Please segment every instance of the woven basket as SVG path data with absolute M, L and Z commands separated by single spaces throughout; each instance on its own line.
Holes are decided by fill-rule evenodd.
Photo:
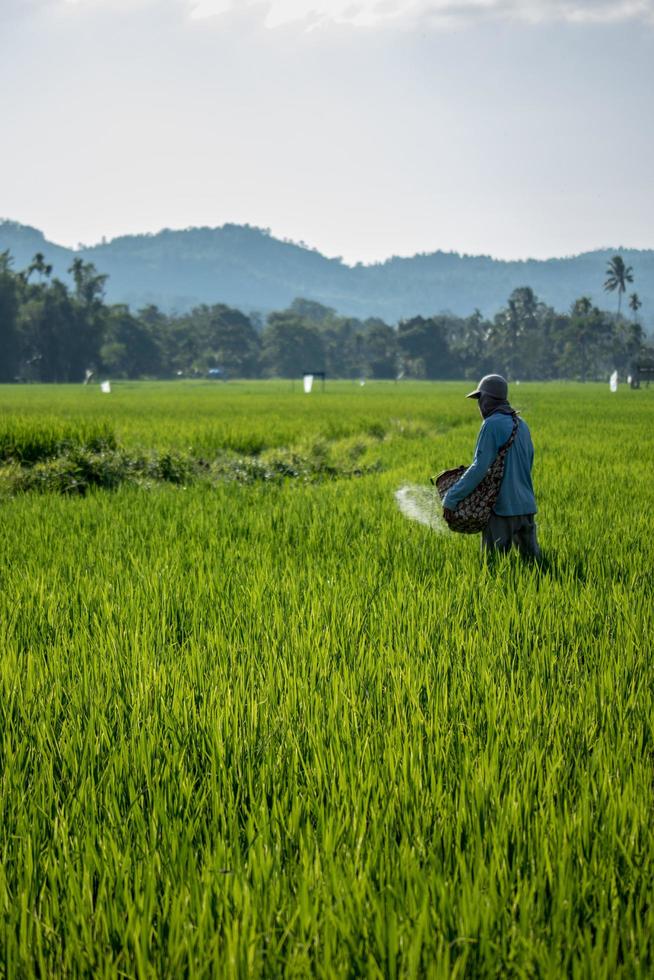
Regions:
M 450 530 L 460 533 L 478 533 L 486 527 L 499 492 L 504 472 L 506 454 L 513 443 L 518 429 L 518 416 L 513 414 L 513 430 L 507 442 L 499 449 L 498 454 L 483 479 L 469 495 L 457 504 L 452 516 L 447 522 Z M 450 489 L 460 478 L 468 467 L 460 466 L 453 469 L 446 470 L 432 478 L 442 502 Z

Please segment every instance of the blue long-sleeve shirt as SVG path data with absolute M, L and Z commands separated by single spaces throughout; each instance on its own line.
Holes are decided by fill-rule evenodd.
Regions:
M 505 456 L 505 467 L 500 490 L 493 509 L 499 516 L 511 516 L 533 514 L 537 512 L 531 474 L 534 456 L 534 450 L 529 429 L 525 421 L 520 418 L 515 440 Z M 483 479 L 497 455 L 499 449 L 510 437 L 513 426 L 512 415 L 496 412 L 483 421 L 477 440 L 473 462 L 457 482 L 450 488 L 443 502 L 444 506 L 453 510 L 459 502 L 469 495 Z

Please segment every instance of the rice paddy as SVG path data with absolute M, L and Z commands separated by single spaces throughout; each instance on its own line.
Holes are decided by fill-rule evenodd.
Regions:
M 394 494 L 471 457 L 480 417 L 463 396 L 470 383 L 330 384 L 306 397 L 297 383 L 119 384 L 106 397 L 95 387 L 0 387 L 0 976 L 13 977 L 424 977 L 647 977 L 654 973 L 654 665 L 651 654 L 654 625 L 654 390 L 608 392 L 608 385 L 519 385 L 510 396 L 533 430 L 542 567 L 508 558 L 487 564 L 480 559 L 478 537 L 445 534 L 403 516 Z M 156 467 L 118 469 L 112 483 L 30 482 L 26 474 L 83 451 L 97 460 L 184 460 L 175 480 Z

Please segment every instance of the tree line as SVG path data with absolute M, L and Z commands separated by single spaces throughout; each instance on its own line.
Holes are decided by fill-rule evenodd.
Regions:
M 78 382 L 93 373 L 118 378 L 159 378 L 209 375 L 228 378 L 297 377 L 304 372 L 324 371 L 329 377 L 394 379 L 400 377 L 427 379 L 476 378 L 493 370 L 513 379 L 596 379 L 614 370 L 627 373 L 645 341 L 638 319 L 639 300 L 636 293 L 630 299 L 631 319 L 623 316 L 620 309 L 627 282 L 633 282 L 633 273 L 617 255 L 608 266 L 605 290 L 618 292 L 618 312 L 611 313 L 594 306 L 586 296 L 578 298 L 565 314 L 540 301 L 528 285 L 513 290 L 506 304 L 492 319 L 476 311 L 466 318 L 447 314 L 410 317 L 393 326 L 378 318 L 360 319 L 339 315 L 335 310 L 310 300 L 298 298 L 287 309 L 270 313 L 265 319 L 222 304 L 202 305 L 185 314 L 166 314 L 153 304 L 133 313 L 127 305 L 106 303 L 104 293 L 106 278 L 93 265 L 77 257 L 70 266 L 71 286 L 52 276 L 52 269 L 38 253 L 26 270 L 14 271 L 9 253 L 0 253 L 0 381 Z

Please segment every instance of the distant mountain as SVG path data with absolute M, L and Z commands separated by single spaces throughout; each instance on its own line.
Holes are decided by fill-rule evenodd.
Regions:
M 514 288 L 529 285 L 543 301 L 564 312 L 578 296 L 587 295 L 602 308 L 615 309 L 617 298 L 602 291 L 607 261 L 618 251 L 635 272 L 634 286 L 643 302 L 642 322 L 654 326 L 654 250 L 603 249 L 572 257 L 546 260 L 506 261 L 439 251 L 406 258 L 395 257 L 378 264 L 349 266 L 307 247 L 274 238 L 265 229 L 229 224 L 219 228 L 193 228 L 181 231 L 163 230 L 156 234 L 124 236 L 90 247 L 67 249 L 47 241 L 41 231 L 10 221 L 0 221 L 0 251 L 10 250 L 16 270 L 27 266 L 36 252 L 42 252 L 58 277 L 67 278 L 66 271 L 75 255 L 94 263 L 99 271 L 108 274 L 107 297 L 111 302 L 124 302 L 136 309 L 153 302 L 166 311 L 185 311 L 197 304 L 221 302 L 249 311 L 267 312 L 287 306 L 298 296 L 319 301 L 345 314 L 360 317 L 379 316 L 392 323 L 405 316 L 446 312 L 467 316 L 478 307 L 484 315 L 492 315 L 503 305 Z

